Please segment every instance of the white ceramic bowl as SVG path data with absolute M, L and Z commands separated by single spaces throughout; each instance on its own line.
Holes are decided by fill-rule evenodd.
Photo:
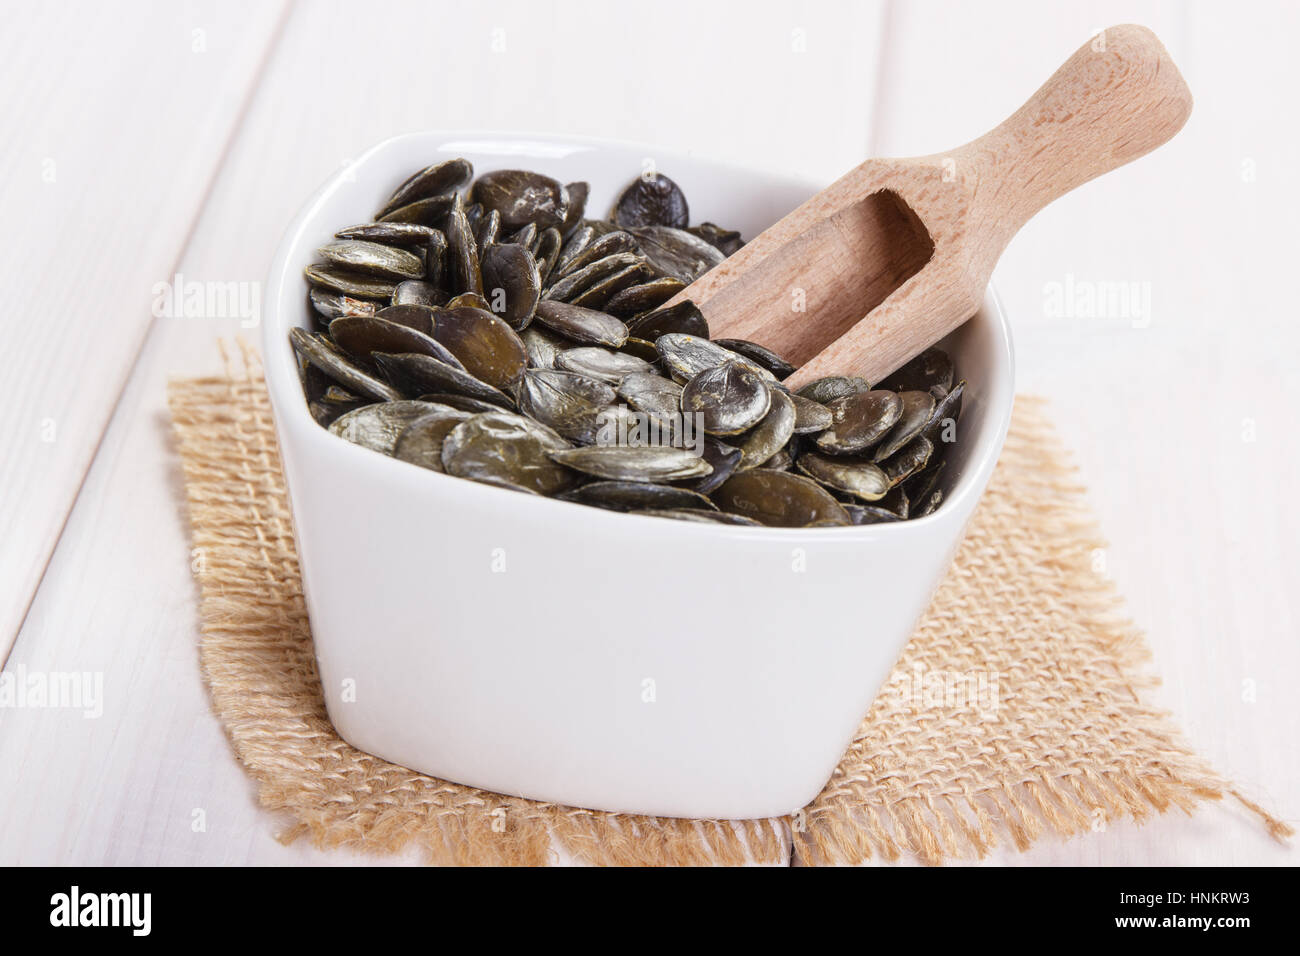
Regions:
M 787 814 L 811 801 L 829 777 L 946 569 L 999 455 L 1013 402 L 1012 352 L 1007 324 L 995 297 L 944 342 L 968 383 L 957 445 L 949 451 L 946 502 L 929 517 L 894 524 L 812 530 L 715 526 L 628 515 L 512 492 L 431 472 L 348 443 L 320 428 L 307 413 L 287 332 L 309 321 L 302 270 L 337 228 L 368 220 L 395 186 L 416 168 L 444 158 L 465 156 L 477 171 L 521 167 L 592 184 L 588 211 L 599 216 L 648 158 L 682 185 L 695 221 L 711 220 L 752 237 L 816 191 L 816 185 L 635 145 L 569 137 L 477 132 L 425 132 L 383 141 L 321 188 L 289 227 L 270 269 L 263 322 L 266 371 L 292 502 L 306 597 L 329 715 L 341 736 L 354 746 L 409 768 L 479 788 L 590 808 L 683 817 L 750 818 Z

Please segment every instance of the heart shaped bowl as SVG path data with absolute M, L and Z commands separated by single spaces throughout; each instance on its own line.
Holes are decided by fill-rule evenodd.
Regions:
M 599 217 L 648 159 L 680 184 L 691 204 L 692 222 L 713 221 L 752 237 L 817 191 L 818 185 L 633 144 L 573 137 L 464 131 L 432 131 L 399 136 L 374 147 L 318 190 L 287 230 L 269 273 L 263 320 L 266 373 L 292 505 L 305 594 L 327 710 L 341 737 L 363 751 L 436 777 L 498 792 L 600 810 L 698 818 L 753 818 L 787 814 L 808 803 L 828 779 L 946 570 L 998 457 L 1013 405 L 1013 360 L 1008 325 L 996 297 L 942 343 L 968 383 L 956 446 L 948 450 L 945 503 L 929 516 L 893 524 L 806 530 L 709 525 L 623 514 L 514 492 L 432 472 L 348 443 L 316 425 L 304 400 L 287 331 L 310 321 L 302 270 L 337 229 L 368 220 L 409 172 L 435 161 L 462 155 L 480 172 L 522 167 L 591 184 L 588 212 Z

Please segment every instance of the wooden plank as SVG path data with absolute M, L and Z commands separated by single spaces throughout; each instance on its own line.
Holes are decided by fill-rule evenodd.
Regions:
M 7 307 L 0 316 L 7 344 L 0 352 L 0 376 L 10 397 L 0 421 L 0 488 L 0 538 L 6 542 L 0 560 L 0 662 L 12 643 L 150 323 L 153 284 L 169 278 L 277 24 L 282 4 L 204 2 L 182 6 L 159 1 L 123 8 L 77 3 L 27 4 L 0 32 L 0 84 L 7 104 L 0 116 L 0 206 L 6 213 L 0 242 L 0 286 L 7 290 Z
M 619 26 L 609 23 L 605 5 L 560 3 L 472 5 L 312 3 L 296 7 L 177 268 L 187 277 L 260 282 L 284 227 L 315 185 L 374 142 L 404 130 L 437 126 L 558 130 L 655 142 L 782 171 L 829 175 L 859 160 L 865 150 L 878 42 L 878 8 L 839 3 L 823 26 L 807 23 L 805 53 L 789 50 L 796 12 L 776 4 L 741 24 L 700 4 L 673 2 Z M 164 383 L 169 376 L 212 373 L 219 365 L 214 340 L 240 331 L 238 319 L 157 319 L 9 661 L 38 671 L 89 670 L 104 674 L 104 714 L 95 721 L 65 711 L 0 711 L 0 765 L 16 769 L 0 781 L 0 861 L 31 863 L 296 863 L 395 862 L 279 845 L 272 838 L 277 822 L 262 813 L 209 708 L 195 654 L 196 611 L 182 498 L 165 410 Z M 739 122 L 716 123 L 699 108 L 716 90 L 753 79 L 762 101 L 739 105 Z M 339 51 L 387 49 L 400 34 L 400 53 L 358 80 L 339 75 Z M 800 117 L 776 116 L 774 106 L 792 97 L 815 100 Z M 493 54 L 494 29 L 505 23 L 505 51 Z M 579 68 L 557 50 L 589 50 Z M 192 832 L 192 813 L 206 811 L 207 831 Z M 605 64 L 599 83 L 579 81 L 594 65 Z M 829 87 L 847 91 L 835 99 L 814 95 Z
M 1290 306 L 1295 241 L 1290 228 L 1300 210 L 1300 185 L 1293 174 L 1300 145 L 1296 124 L 1278 122 L 1286 91 L 1300 87 L 1300 68 L 1290 50 L 1300 14 L 1288 4 L 1105 2 L 1086 5 L 897 3 L 887 44 L 890 81 L 878 110 L 877 152 L 908 156 L 950 148 L 981 133 L 1016 108 L 1092 30 L 1125 21 L 1147 24 L 1164 40 L 1197 99 L 1185 131 L 1156 153 L 1084 187 L 1047 208 L 1013 240 L 993 278 L 1016 329 L 1020 388 L 1052 396 L 1061 431 L 1075 450 L 1111 546 L 1097 561 L 1119 584 L 1137 621 L 1147 632 L 1164 683 L 1156 698 L 1174 712 L 1193 744 L 1252 797 L 1293 820 L 1300 809 L 1300 770 L 1290 751 L 1300 723 L 1284 680 L 1300 667 L 1294 587 L 1300 519 L 1290 488 L 1300 470 L 1300 452 L 1284 417 L 1300 396 L 1292 368 L 1300 337 Z M 1283 863 L 1286 853 L 1232 806 L 1186 821 L 1169 821 L 996 858 L 999 863 Z M 1133 291 L 1130 313 L 1109 292 Z

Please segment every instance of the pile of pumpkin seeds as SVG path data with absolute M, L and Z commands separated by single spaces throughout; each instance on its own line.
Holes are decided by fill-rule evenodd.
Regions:
M 510 489 L 614 510 L 701 522 L 789 527 L 845 526 L 897 521 L 929 514 L 942 502 L 943 451 L 954 441 L 964 388 L 945 352 L 931 348 L 876 385 L 854 376 L 827 377 L 792 392 L 781 383 L 795 368 L 753 341 L 709 338 L 708 322 L 690 300 L 668 301 L 744 244 L 738 233 L 707 222 L 691 227 L 687 199 L 671 178 L 652 172 L 640 176 L 619 195 L 607 219 L 586 218 L 587 186 L 521 170 L 494 170 L 474 179 L 470 162 L 457 158 L 421 169 L 400 185 L 371 222 L 340 229 L 307 270 L 312 323 L 290 331 L 310 412 L 321 425 L 348 441 L 430 470 Z

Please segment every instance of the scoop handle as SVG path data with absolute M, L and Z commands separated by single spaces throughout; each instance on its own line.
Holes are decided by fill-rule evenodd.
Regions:
M 947 155 L 932 157 L 973 189 L 973 226 L 984 231 L 994 260 L 1020 227 L 1048 203 L 1085 182 L 1140 157 L 1169 140 L 1181 129 L 1191 112 L 1192 96 L 1182 76 L 1160 40 L 1147 27 L 1121 24 L 1099 32 L 1083 46 L 1013 115 L 987 134 Z

